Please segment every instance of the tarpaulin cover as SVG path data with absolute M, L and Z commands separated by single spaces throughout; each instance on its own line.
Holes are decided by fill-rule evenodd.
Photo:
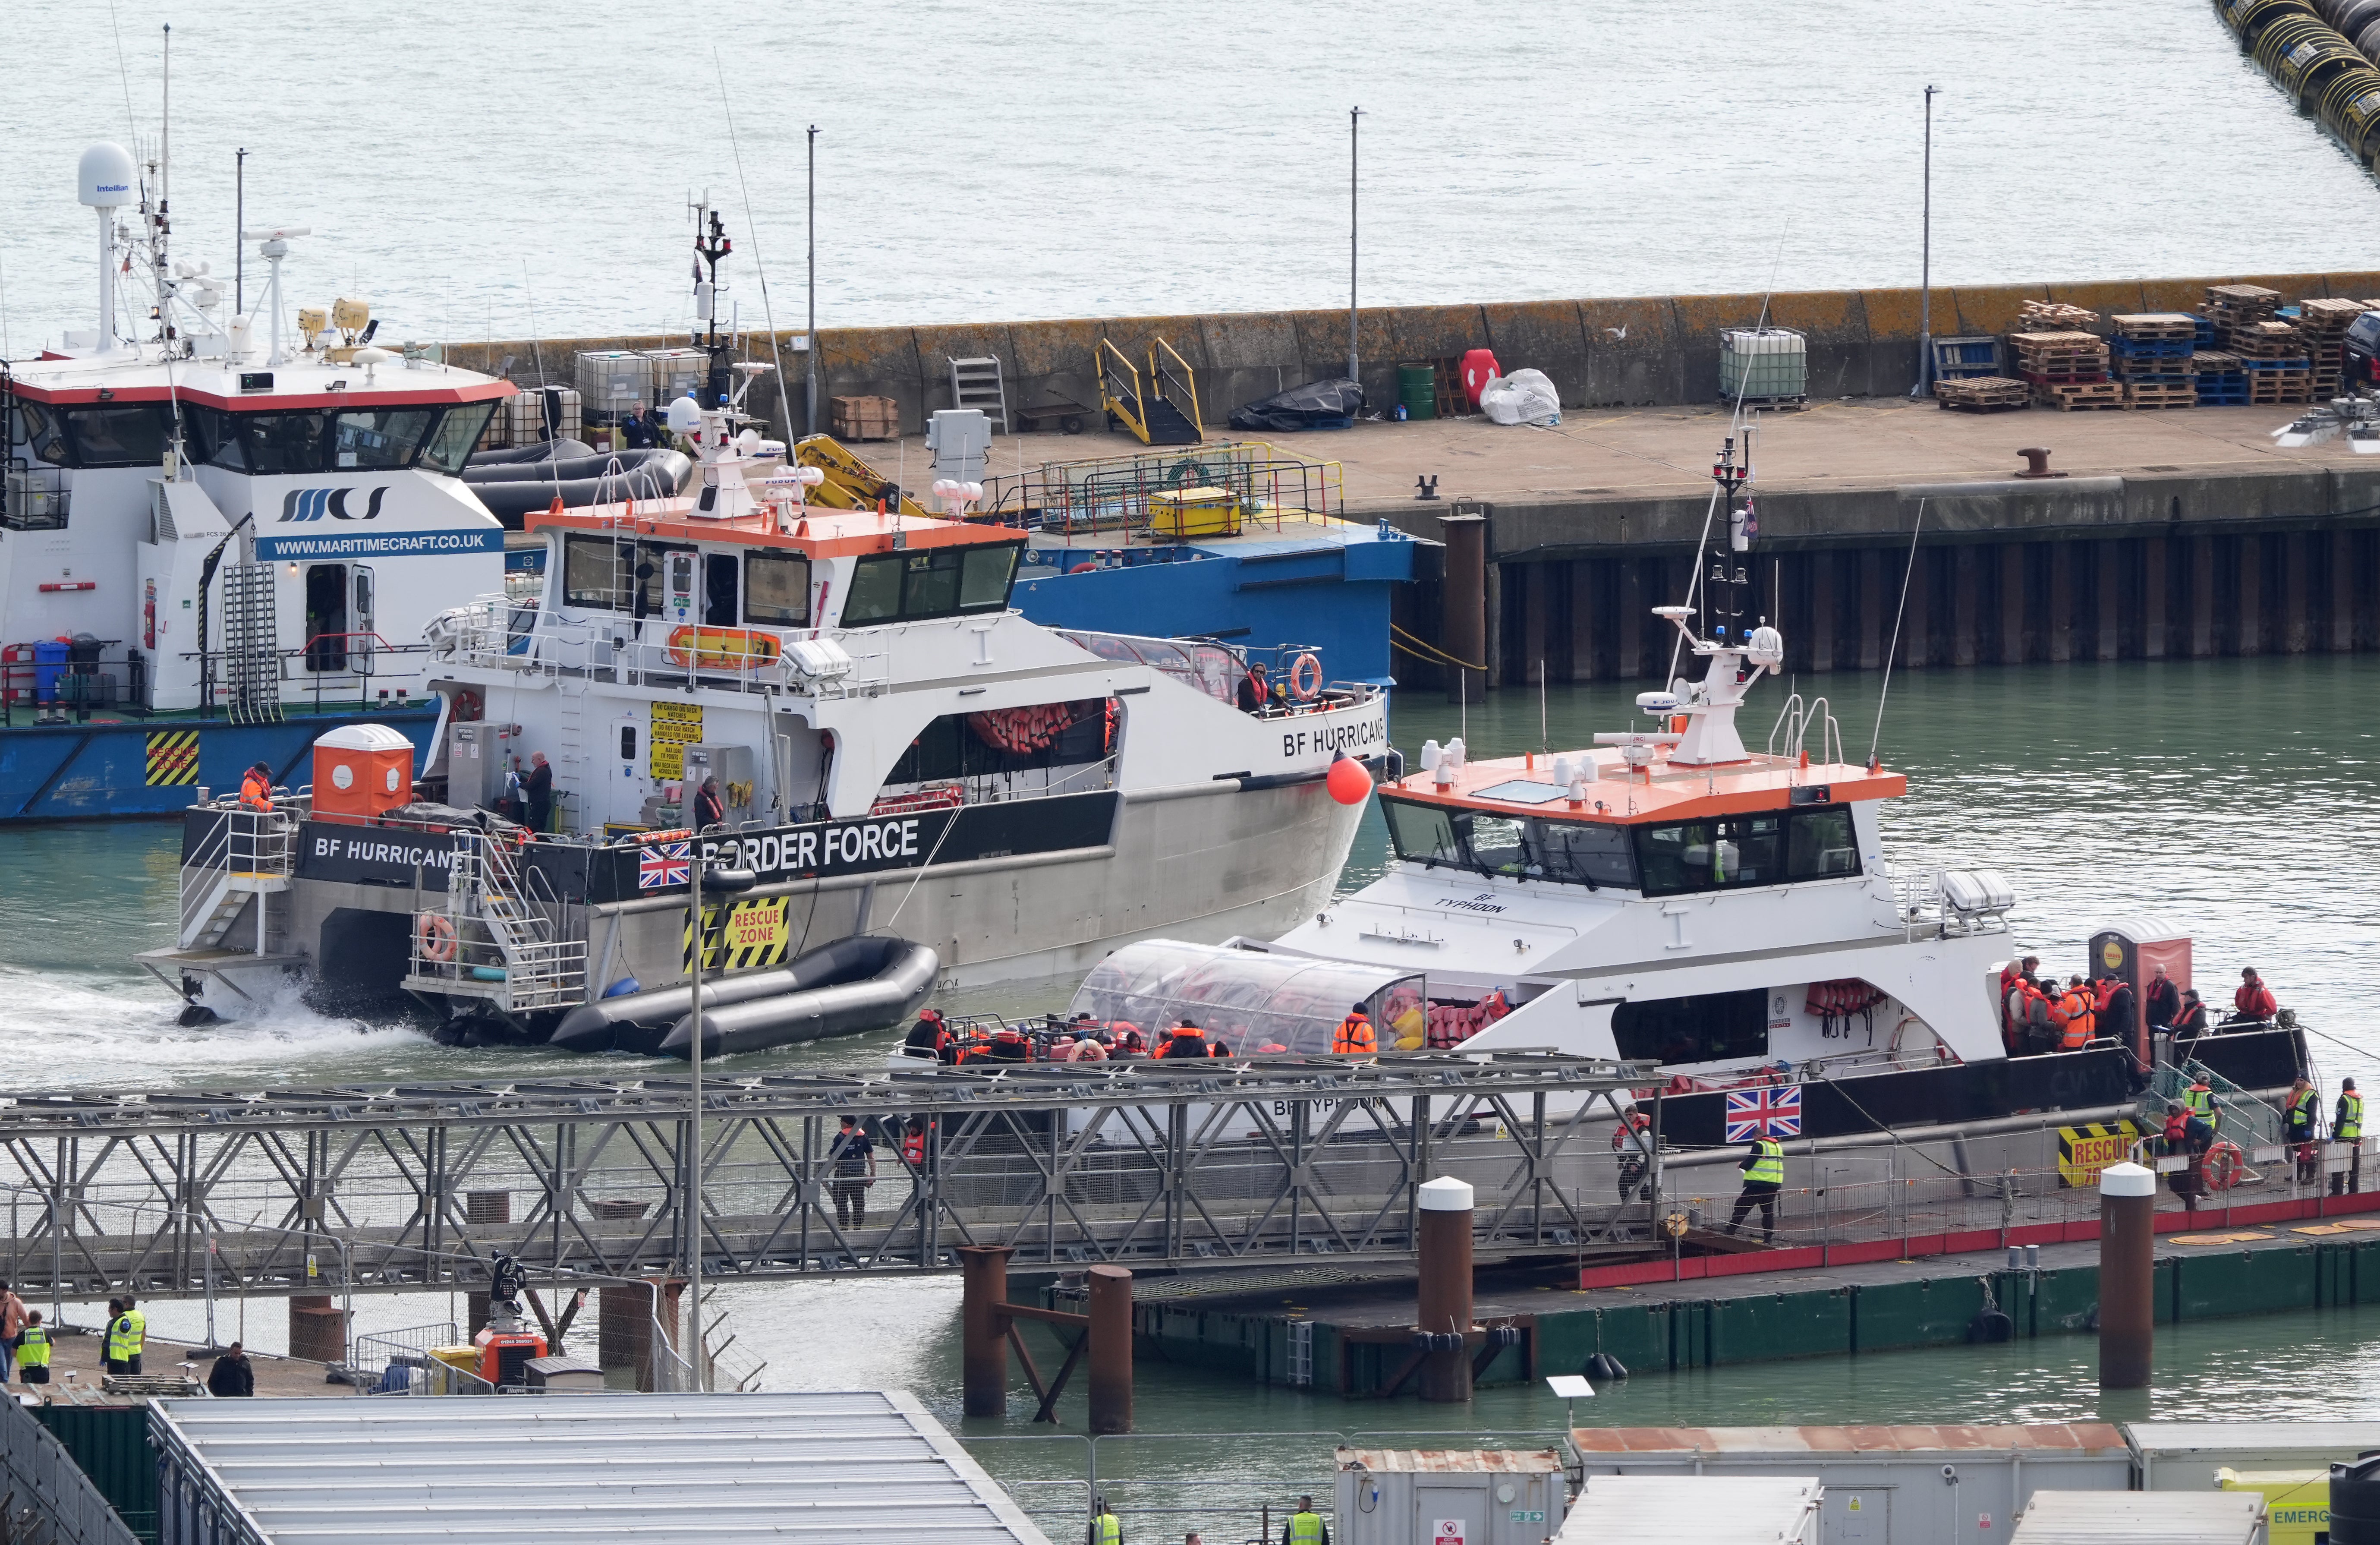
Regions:
M 1229 426 L 1238 430 L 1293 430 L 1319 427 L 1345 427 L 1365 408 L 1365 392 L 1359 383 L 1344 377 L 1313 381 L 1243 406 L 1230 416 Z
M 1118 948 L 1089 973 L 1069 1007 L 1068 1018 L 1084 1013 L 1103 1023 L 1128 1022 L 1154 1038 L 1187 1019 L 1235 1054 L 1328 1053 L 1334 1031 L 1354 1004 L 1362 1003 L 1375 1026 L 1392 1025 L 1403 1015 L 1416 1015 L 1427 997 L 1423 977 L 1407 969 L 1165 941 L 1144 941 Z

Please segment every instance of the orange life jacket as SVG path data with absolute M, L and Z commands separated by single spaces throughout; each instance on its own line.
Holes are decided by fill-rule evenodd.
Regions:
M 2068 992 L 2051 1007 L 2052 1021 L 2063 1027 L 2061 1050 L 2081 1050 L 2092 1037 L 2095 1025 L 2088 996 L 2079 989 Z
M 905 1134 L 902 1142 L 902 1152 L 905 1159 L 913 1166 L 922 1165 L 925 1158 L 926 1137 L 923 1131 Z
M 269 780 L 262 775 L 252 771 L 244 776 L 239 799 L 240 804 L 244 809 L 261 811 L 272 809 L 271 785 Z

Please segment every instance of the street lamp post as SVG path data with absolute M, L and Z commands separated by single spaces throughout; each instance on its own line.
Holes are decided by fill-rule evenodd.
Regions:
M 1924 88 L 1925 115 L 1921 277 L 1921 353 L 1917 383 L 1912 395 L 1921 396 L 1929 395 L 1935 372 L 1930 328 L 1930 274 L 1931 104 L 1938 88 L 1930 84 Z
M 1360 107 L 1350 107 L 1350 291 L 1347 376 L 1360 386 L 1357 322 L 1358 225 L 1358 163 Z

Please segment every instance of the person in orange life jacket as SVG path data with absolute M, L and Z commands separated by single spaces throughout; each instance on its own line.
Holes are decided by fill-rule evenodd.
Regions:
M 1235 696 L 1236 705 L 1244 712 L 1256 714 L 1265 706 L 1269 695 L 1266 668 L 1261 664 L 1252 664 L 1237 687 Z
M 2051 1020 L 2060 1030 L 2059 1048 L 2070 1051 L 2082 1049 L 2091 1040 L 2095 1028 L 2090 995 L 2085 990 L 2082 977 L 2078 974 L 2070 977 L 2068 989 L 2050 1010 Z
M 2205 1188 L 2204 1161 L 2216 1137 L 2213 1126 L 2178 1102 L 2168 1101 L 2163 1135 L 2166 1154 L 2190 1156 L 2190 1168 L 2172 1176 L 2169 1187 L 2184 1198 L 2186 1208 L 2193 1211 Z
M 954 1040 L 941 1013 L 931 1007 L 922 1011 L 905 1041 L 905 1054 L 922 1060 L 935 1060 L 947 1064 L 955 1061 Z
M 923 1116 L 913 1115 L 907 1123 L 901 1140 L 902 1158 L 914 1169 L 922 1170 L 926 1164 L 929 1150 L 929 1135 L 927 1122 Z
M 1172 1030 L 1155 1054 L 1159 1059 L 1208 1058 L 1210 1054 L 1208 1043 L 1202 1029 L 1192 1021 L 1184 1019 Z
M 2242 984 L 2235 992 L 2235 1018 L 2241 1021 L 2255 1022 L 2271 1021 L 2278 1012 L 2277 1004 L 2272 992 L 2263 982 L 2254 967 L 2247 967 L 2242 970 Z
M 260 761 L 251 765 L 243 777 L 239 799 L 240 808 L 253 811 L 268 811 L 273 809 L 271 771 L 267 763 Z
M 1631 1200 L 1648 1168 L 1651 1139 L 1649 1117 L 1642 1109 L 1632 1104 L 1623 1113 L 1621 1122 L 1615 1129 L 1610 1142 L 1619 1158 L 1618 1173 L 1619 1200 L 1623 1206 Z
M 1114 1042 L 1110 1048 L 1111 1057 L 1135 1057 L 1148 1054 L 1148 1045 L 1143 1034 L 1136 1028 L 1128 1026 L 1116 1033 Z
M 724 808 L 715 774 L 705 778 L 697 795 L 695 817 L 698 830 L 724 823 Z
M 2171 1024 L 2171 1030 L 2177 1038 L 2192 1039 L 2204 1035 L 2209 1028 L 2207 1011 L 2197 991 L 2192 989 L 2183 991 L 2180 996 L 2180 1007 Z
M 2181 1011 L 2181 993 L 2169 976 L 2164 963 L 2155 965 L 2144 996 L 2146 1022 L 2152 1030 L 2169 1028 Z
M 2011 994 L 2017 991 L 2019 982 L 2033 976 L 2038 967 L 2038 956 L 2027 955 L 2005 964 L 1999 974 L 1998 995 L 2002 1008 L 2004 1041 L 2010 1055 L 2020 1054 L 2024 1042 L 2024 1025 L 2011 1002 Z
M 2137 1023 L 2136 999 L 2131 988 L 2119 978 L 2110 975 L 2100 979 L 2094 987 L 2094 1010 L 2095 1022 L 2101 1032 L 2129 1044 Z
M 2055 1048 L 2056 1033 L 2048 1014 L 2049 1002 L 2039 984 L 2029 973 L 2017 977 L 2006 999 L 2006 1017 L 2015 1026 L 2015 1040 L 2011 1054 L 2026 1055 L 2038 1054 Z
M 992 1033 L 990 1048 L 990 1059 L 996 1062 L 1020 1063 L 1031 1060 L 1031 1047 L 1022 1032 L 1012 1028 L 1003 1028 Z
M 1354 1004 L 1335 1032 L 1331 1051 L 1338 1054 L 1370 1054 L 1376 1052 L 1377 1044 L 1365 1004 L 1360 1002 Z

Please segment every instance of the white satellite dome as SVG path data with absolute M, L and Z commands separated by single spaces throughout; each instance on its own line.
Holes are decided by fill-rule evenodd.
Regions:
M 98 141 L 82 152 L 78 169 L 78 201 L 88 206 L 105 208 L 119 207 L 139 201 L 138 171 L 132 155 L 122 146 L 111 141 Z

